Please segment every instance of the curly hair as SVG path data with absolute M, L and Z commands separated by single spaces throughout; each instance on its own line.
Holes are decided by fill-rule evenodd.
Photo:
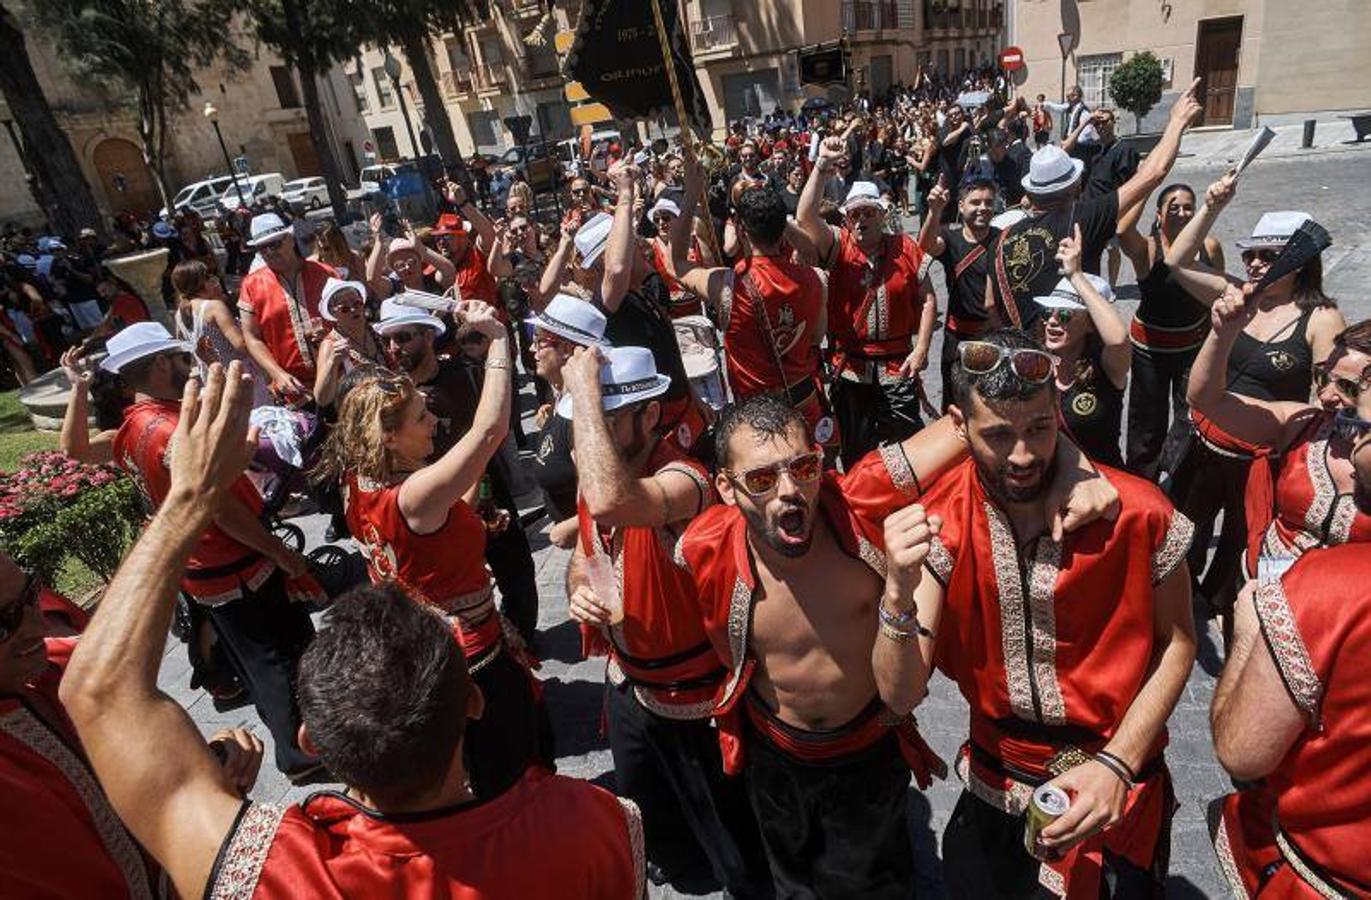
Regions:
M 399 427 L 406 408 L 418 393 L 417 389 L 407 377 L 394 375 L 387 372 L 375 372 L 369 374 L 352 387 L 340 401 L 337 421 L 322 448 L 320 458 L 311 475 L 317 483 L 338 483 L 349 474 L 384 483 L 394 475 L 390 454 L 385 445 L 385 437 Z

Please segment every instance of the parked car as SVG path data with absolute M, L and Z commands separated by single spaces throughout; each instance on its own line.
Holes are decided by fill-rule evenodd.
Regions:
M 225 189 L 231 187 L 232 180 L 231 176 L 220 176 L 198 181 L 183 187 L 172 200 L 170 210 L 164 206 L 158 216 L 167 220 L 173 213 L 189 208 L 204 215 L 204 206 L 213 207 L 222 195 Z
M 280 173 L 266 174 L 239 178 L 237 186 L 230 184 L 219 199 L 220 213 L 232 212 L 242 206 L 252 207 L 260 201 L 281 195 L 286 181 Z M 238 193 L 241 189 L 241 199 Z
M 325 179 L 316 176 L 295 179 L 284 184 L 280 196 L 296 211 L 319 209 L 328 204 L 328 195 Z

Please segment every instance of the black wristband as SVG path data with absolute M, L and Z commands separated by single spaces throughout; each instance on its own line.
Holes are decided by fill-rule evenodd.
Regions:
M 1094 754 L 1095 760 L 1109 769 L 1124 782 L 1126 786 L 1131 788 L 1136 782 L 1136 777 L 1131 767 L 1120 758 L 1109 752 L 1101 750 Z

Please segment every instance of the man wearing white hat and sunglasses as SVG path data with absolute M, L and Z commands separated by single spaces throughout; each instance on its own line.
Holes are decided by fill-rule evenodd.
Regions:
M 258 713 L 273 735 L 277 767 L 292 780 L 304 780 L 318 771 L 318 762 L 296 742 L 301 720 L 293 689 L 297 661 L 314 632 L 306 607 L 288 601 L 284 577 L 303 575 L 309 563 L 264 527 L 258 517 L 262 508 L 261 496 L 246 476 L 240 476 L 188 561 L 180 589 L 194 601 L 202 604 L 244 683 L 249 687 Z M 196 374 L 191 345 L 174 339 L 159 322 L 143 322 L 126 327 L 111 338 L 101 368 L 119 375 L 136 394 L 113 441 L 114 461 L 131 475 L 151 504 L 161 506 L 171 486 L 167 453 L 181 413 L 181 397 L 187 380 Z
M 253 217 L 247 245 L 259 253 L 266 264 L 245 276 L 239 290 L 238 308 L 247 349 L 260 371 L 266 373 L 272 390 L 281 400 L 298 402 L 307 400 L 316 376 L 316 336 L 319 326 L 319 304 L 326 282 L 337 274 L 329 265 L 301 257 L 292 226 L 275 213 L 264 213 Z
M 714 881 L 737 895 L 756 896 L 758 838 L 739 785 L 725 782 L 718 742 L 710 723 L 714 697 L 724 672 L 707 639 L 687 577 L 674 565 L 667 540 L 715 500 L 706 468 L 654 432 L 670 379 L 656 370 L 651 353 L 643 347 L 586 348 L 576 350 L 563 372 L 566 389 L 557 411 L 572 420 L 580 480 L 579 535 L 567 581 L 570 615 L 582 625 L 584 643 L 609 651 L 607 722 L 618 792 L 634 801 L 642 811 L 648 860 L 655 870 L 654 880 L 685 884 Z
M 704 308 L 697 293 L 683 286 L 672 273 L 671 260 L 670 235 L 672 227 L 682 214 L 681 206 L 672 196 L 662 195 L 648 212 L 648 219 L 652 224 L 654 233 L 650 240 L 653 267 L 665 282 L 670 293 L 670 313 L 672 318 L 703 314 Z M 693 215 L 687 257 L 691 263 L 699 264 L 708 257 L 694 228 Z
M 830 395 L 842 443 L 842 459 L 847 467 L 881 443 L 900 441 L 922 428 L 919 377 L 926 366 L 936 320 L 936 295 L 923 267 L 925 254 L 913 237 L 883 233 L 888 205 L 873 182 L 855 182 L 842 205 L 846 223 L 840 230 L 830 226 L 818 215 L 823 182 L 847 148 L 842 138 L 828 138 L 820 144 L 818 160 L 797 207 L 797 222 L 814 244 L 822 268 L 829 270 L 827 323 L 834 376 Z
M 1086 199 L 1081 199 L 1084 163 L 1052 144 L 1035 152 L 1022 182 L 1029 204 L 1026 217 L 1003 230 L 992 255 L 992 280 L 996 303 L 1014 327 L 1030 328 L 1040 312 L 1032 298 L 1049 295 L 1060 276 L 1055 260 L 1058 241 L 1070 235 L 1075 224 L 1081 227 L 1083 238 L 1083 264 L 1086 272 L 1099 275 L 1101 254 L 1131 209 L 1145 200 L 1161 183 L 1174 164 L 1183 133 L 1202 108 L 1195 95 L 1201 79 L 1197 78 L 1171 109 L 1169 121 L 1161 139 L 1133 176 L 1113 191 Z

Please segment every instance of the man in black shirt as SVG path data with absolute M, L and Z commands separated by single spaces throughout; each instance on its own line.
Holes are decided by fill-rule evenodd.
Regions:
M 962 224 L 942 226 L 938 224 L 951 195 L 942 181 L 930 191 L 927 200 L 929 208 L 919 235 L 920 244 L 924 251 L 942 264 L 947 289 L 948 303 L 940 366 L 943 388 L 942 406 L 945 411 L 950 399 L 948 392 L 953 364 L 958 358 L 958 347 L 961 341 L 975 339 L 988 328 L 990 312 L 986 307 L 990 254 L 1000 231 L 990 225 L 996 202 L 996 182 L 982 175 L 968 174 L 960 186 L 958 206 Z
M 960 183 L 966 162 L 964 158 L 965 144 L 972 131 L 971 124 L 966 121 L 964 109 L 955 103 L 948 108 L 945 122 L 937 135 L 937 163 L 940 175 L 945 179 L 945 183 L 951 193 L 948 205 L 944 210 L 944 223 L 950 223 L 955 216 L 957 187 Z
M 1033 296 L 1048 296 L 1060 277 L 1055 258 L 1058 241 L 1080 225 L 1084 244 L 1084 269 L 1098 276 L 1100 255 L 1116 232 L 1119 220 L 1135 205 L 1143 202 L 1160 184 L 1175 162 L 1182 134 L 1202 109 L 1195 97 L 1198 78 L 1172 108 L 1168 125 L 1155 149 L 1128 180 L 1113 191 L 1091 198 L 1081 198 L 1083 163 L 1068 156 L 1062 148 L 1050 144 L 1032 155 L 1028 175 L 1021 181 L 1029 201 L 1028 216 L 1003 231 L 992 253 L 992 277 L 997 303 L 1014 326 L 1028 328 L 1041 312 Z
M 1107 108 L 1101 108 L 1092 113 L 1091 122 L 1098 139 L 1092 143 L 1087 158 L 1087 173 L 1082 197 L 1089 198 L 1103 196 L 1113 191 L 1126 182 L 1136 174 L 1140 160 L 1136 148 L 1129 144 L 1119 141 L 1116 134 L 1116 121 L 1114 112 Z M 1109 281 L 1112 286 L 1116 282 L 1121 262 L 1121 253 L 1117 240 L 1110 240 L 1108 247 L 1108 259 Z M 1063 146 L 1071 153 L 1071 146 Z
M 483 364 L 461 353 L 439 360 L 433 346 L 444 327 L 440 319 L 421 311 L 408 310 L 396 317 L 379 321 L 377 327 L 396 367 L 406 373 L 425 396 L 429 409 L 438 421 L 433 438 L 433 459 L 442 456 L 470 429 L 479 400 L 483 377 Z M 509 487 L 512 478 L 498 452 L 486 468 L 492 484 L 495 505 L 510 512 L 511 521 L 502 531 L 487 533 L 486 560 L 500 590 L 504 615 L 530 645 L 536 632 L 538 599 L 535 571 L 527 537 L 518 520 L 518 510 Z
M 1024 195 L 1022 180 L 1027 171 L 1027 160 L 1032 154 L 1010 154 L 1011 141 L 1008 132 L 996 127 L 987 133 L 990 173 L 1006 208 L 1018 206 Z M 1023 146 L 1022 142 L 1018 142 L 1019 147 Z

